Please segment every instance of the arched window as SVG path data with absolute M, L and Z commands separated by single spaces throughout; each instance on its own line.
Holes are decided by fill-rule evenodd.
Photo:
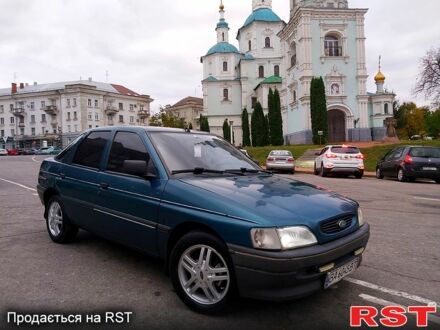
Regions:
M 248 42 L 248 51 L 251 51 L 252 49 L 252 43 L 250 39 Z
M 275 65 L 274 68 L 274 75 L 278 77 L 280 74 L 280 70 L 279 65 Z
M 385 114 L 389 114 L 389 105 L 390 104 L 386 103 L 384 105 L 384 112 Z
M 293 100 L 293 102 L 296 102 L 297 100 L 297 94 L 296 90 L 293 90 L 292 96 Z
M 297 61 L 296 48 L 296 44 L 294 41 L 291 45 L 290 50 L 290 56 L 291 54 L 290 61 L 290 66 L 293 67 L 295 66 Z
M 258 68 L 259 74 L 259 78 L 264 78 L 264 66 L 259 66 L 259 70 Z
M 265 48 L 270 48 L 271 46 L 271 41 L 269 37 L 266 37 L 265 40 Z
M 339 41 L 338 37 L 337 37 L 333 35 L 327 35 L 324 42 L 325 56 L 342 56 L 342 48 Z
M 222 32 L 222 40 L 224 43 L 225 39 L 225 34 L 226 33 Z
M 228 71 L 228 64 L 225 60 L 223 63 L 223 71 L 226 71 L 224 72 Z
M 224 90 L 223 88 L 223 100 L 229 100 L 229 91 L 226 87 Z

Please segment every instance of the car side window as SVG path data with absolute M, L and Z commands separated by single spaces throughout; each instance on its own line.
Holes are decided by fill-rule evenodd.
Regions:
M 73 162 L 75 164 L 98 169 L 103 155 L 105 146 L 107 142 L 110 138 L 111 133 L 108 131 L 99 131 L 90 133 L 82 142 L 79 146 L 74 157 Z
M 402 155 L 402 153 L 404 149 L 403 148 L 400 148 L 396 149 L 393 153 L 391 157 L 391 159 L 396 160 L 394 159 L 399 159 Z
M 153 165 L 145 146 L 140 137 L 136 133 L 128 132 L 118 132 L 115 137 L 112 145 L 109 157 L 107 168 L 109 171 L 127 174 L 124 168 L 124 161 L 129 160 L 133 160 L 146 161 L 148 166 L 149 172 L 155 173 Z
M 324 148 L 323 150 L 322 148 L 320 155 L 323 155 L 328 149 L 329 148 Z

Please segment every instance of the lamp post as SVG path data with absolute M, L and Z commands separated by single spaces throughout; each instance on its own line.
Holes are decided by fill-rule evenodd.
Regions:
M 235 145 L 234 141 L 233 128 L 233 123 L 234 123 L 233 121 L 229 121 L 230 127 L 230 128 L 231 144 Z

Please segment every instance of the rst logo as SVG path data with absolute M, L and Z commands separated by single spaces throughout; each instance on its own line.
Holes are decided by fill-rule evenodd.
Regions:
M 409 306 L 407 309 L 401 306 L 388 306 L 383 308 L 379 311 L 376 307 L 368 306 L 352 306 L 350 309 L 350 327 L 357 327 L 365 326 L 372 327 L 378 327 L 380 323 L 384 327 L 400 327 L 405 325 L 409 322 L 407 314 L 412 315 L 416 317 L 416 327 L 428 327 L 428 318 L 429 314 L 435 314 L 437 310 L 437 306 Z

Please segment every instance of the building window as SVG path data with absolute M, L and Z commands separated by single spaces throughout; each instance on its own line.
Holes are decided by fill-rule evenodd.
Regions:
M 223 88 L 223 100 L 225 101 L 229 100 L 229 91 L 226 87 L 224 90 Z
M 342 56 L 342 48 L 339 41 L 338 37 L 337 37 L 333 35 L 327 35 L 325 38 L 324 44 L 325 52 L 325 56 L 329 56 L 336 57 Z
M 252 49 L 252 42 L 250 39 L 248 42 L 248 51 L 251 51 Z
M 12 137 L 15 136 L 15 130 L 13 129 L 11 129 L 11 135 Z
M 31 122 L 29 123 L 34 124 L 35 124 L 35 115 L 31 115 Z
M 98 100 L 95 100 L 94 103 L 95 104 L 95 108 L 98 108 L 99 107 L 99 103 Z
M 88 99 L 88 107 L 92 107 L 92 100 L 90 99 Z
M 91 121 L 92 119 L 92 114 L 90 111 L 88 114 L 88 120 Z
M 144 111 L 144 105 L 140 105 L 140 111 Z
M 384 105 L 384 112 L 385 114 L 389 114 L 389 105 L 390 104 L 386 103 Z
M 123 110 L 123 103 L 119 103 L 119 110 Z
M 46 132 L 45 127 L 42 127 L 42 134 L 44 135 Z
M 66 100 L 67 106 L 69 109 L 71 106 L 70 99 L 68 99 Z
M 0 105 L 0 113 L 4 113 L 4 105 Z
M 75 124 L 74 127 L 74 131 L 77 132 L 78 132 L 78 125 Z
M 35 136 L 36 132 L 35 128 L 33 126 L 31 129 L 31 135 L 34 136 Z
M 41 109 L 45 109 L 45 101 L 41 101 Z
M 14 105 L 12 104 L 10 104 L 10 110 L 13 111 L 14 107 Z
M 228 71 L 228 64 L 225 60 L 223 63 L 223 70 L 224 72 Z
M 4 137 L 5 132 L 6 131 L 2 130 L 0 132 L 0 137 Z
M 123 123 L 124 121 L 123 115 L 119 115 L 119 123 Z
M 30 102 L 30 108 L 31 110 L 35 110 L 35 103 L 34 102 Z
M 69 134 L 71 131 L 71 125 L 67 125 L 67 130 Z
M 130 111 L 134 111 L 134 106 L 135 105 L 131 104 L 129 106 Z
M 14 117 L 10 117 L 10 123 L 13 124 L 15 123 Z
M 271 42 L 270 37 L 266 37 L 265 40 L 265 48 L 271 48 Z
M 4 125 L 4 118 L 0 118 L 0 125 Z
M 73 98 L 73 107 L 76 107 L 77 106 L 77 102 L 76 98 Z
M 71 113 L 69 112 L 67 112 L 67 121 L 70 121 L 71 119 Z
M 293 102 L 296 102 L 297 100 L 297 94 L 296 90 L 293 90 L 292 94 Z
M 274 68 L 274 75 L 278 77 L 279 77 L 280 73 L 280 70 L 279 65 L 275 65 Z
M 42 123 L 46 122 L 46 116 L 47 115 L 43 114 L 41 116 L 41 122 L 44 122 Z
M 74 116 L 74 120 L 77 120 L 77 112 L 75 111 L 73 112 Z
M 264 78 L 264 66 L 259 66 L 259 70 L 258 68 L 259 74 L 259 78 Z
M 134 120 L 134 116 L 130 116 L 130 123 L 134 123 L 135 121 Z
M 99 121 L 99 114 L 97 113 L 95 113 L 95 121 Z
M 257 97 L 252 97 L 251 100 L 252 108 L 255 108 L 257 101 Z
M 225 34 L 226 33 L 222 32 L 222 40 L 224 43 L 225 39 Z

